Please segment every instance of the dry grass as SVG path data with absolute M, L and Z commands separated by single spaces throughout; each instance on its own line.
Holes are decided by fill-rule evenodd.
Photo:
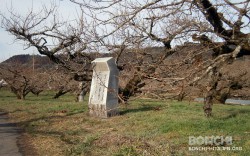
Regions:
M 104 155 L 113 155 L 117 156 L 128 155 L 156 155 L 201 155 L 239 155 L 245 155 L 250 153 L 250 125 L 249 121 L 250 113 L 250 107 L 246 106 L 237 106 L 215 105 L 213 118 L 208 119 L 203 116 L 202 105 L 198 103 L 192 103 L 169 101 L 161 101 L 146 99 L 139 99 L 130 102 L 129 106 L 120 106 L 121 115 L 107 119 L 101 119 L 88 116 L 87 109 L 87 97 L 83 103 L 78 103 L 72 102 L 74 98 L 70 95 L 66 95 L 60 99 L 56 100 L 51 99 L 53 93 L 45 93 L 38 97 L 28 96 L 26 101 L 18 101 L 9 93 L 0 89 L 0 104 L 1 108 L 8 112 L 13 122 L 16 122 L 25 129 L 35 150 L 38 155 L 91 155 L 95 156 Z M 200 152 L 196 151 L 192 152 L 188 151 L 188 137 L 191 136 L 209 136 L 214 135 L 233 136 L 234 140 L 233 145 L 242 147 L 243 151 L 214 151 Z

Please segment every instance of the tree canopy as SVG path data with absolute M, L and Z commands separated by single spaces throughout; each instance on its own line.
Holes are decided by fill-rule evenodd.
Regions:
M 198 43 L 203 47 L 198 51 L 190 51 L 188 55 L 179 64 L 183 64 L 188 60 L 196 60 L 208 51 L 212 51 L 212 58 L 205 58 L 200 64 L 200 68 L 194 71 L 182 79 L 188 80 L 188 84 L 191 85 L 204 78 L 208 78 L 208 87 L 204 109 L 209 117 L 211 113 L 212 98 L 220 76 L 218 70 L 222 65 L 232 61 L 237 57 L 250 54 L 250 44 L 249 24 L 250 20 L 249 9 L 250 0 L 219 0 L 215 1 L 209 0 L 179 0 L 175 1 L 153 0 L 121 0 L 99 1 L 69 0 L 79 7 L 79 16 L 72 21 L 60 21 L 57 17 L 56 6 L 45 7 L 38 13 L 32 11 L 26 16 L 21 16 L 11 11 L 11 17 L 2 16 L 2 26 L 18 40 L 23 40 L 27 48 L 31 47 L 35 47 L 40 54 L 48 56 L 53 61 L 59 64 L 70 71 L 76 80 L 83 80 L 90 81 L 91 69 L 90 62 L 97 56 L 92 53 L 104 51 L 107 52 L 116 52 L 116 57 L 118 66 L 122 66 L 120 58 L 121 54 L 127 49 L 138 49 L 155 46 L 162 46 L 166 49 L 162 58 L 163 60 L 175 53 L 177 45 L 184 45 L 190 43 Z M 136 73 L 148 73 L 148 71 L 138 69 Z M 144 77 L 154 77 L 148 74 L 144 74 Z M 166 69 L 174 68 L 171 64 Z M 138 66 L 146 65 L 142 63 Z M 167 72 L 163 69 L 162 72 Z M 159 78 L 154 76 L 155 79 Z

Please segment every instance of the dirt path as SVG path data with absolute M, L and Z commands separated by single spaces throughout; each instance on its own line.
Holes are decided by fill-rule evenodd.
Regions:
M 21 129 L 17 127 L 16 126 L 14 123 L 9 123 L 7 119 L 7 114 L 3 112 L 0 112 L 0 156 L 22 156 L 17 145 L 17 140 L 20 135 Z

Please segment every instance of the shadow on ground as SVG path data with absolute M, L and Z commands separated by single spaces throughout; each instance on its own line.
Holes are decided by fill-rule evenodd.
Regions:
M 128 113 L 134 113 L 148 111 L 158 111 L 162 109 L 162 106 L 156 106 L 144 105 L 140 106 L 142 107 L 136 108 L 124 108 L 124 109 L 120 111 L 120 115 L 124 115 Z
M 241 110 L 229 110 L 229 112 L 230 112 L 228 116 L 221 118 L 223 119 L 227 119 L 234 118 L 241 114 L 249 114 L 250 112 L 250 110 L 243 110 L 239 109 Z

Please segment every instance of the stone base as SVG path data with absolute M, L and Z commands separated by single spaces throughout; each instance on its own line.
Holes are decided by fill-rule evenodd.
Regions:
M 108 110 L 105 108 L 105 105 L 88 105 L 89 113 L 90 116 L 105 118 L 106 118 L 119 115 L 119 110 L 118 112 L 117 108 Z

